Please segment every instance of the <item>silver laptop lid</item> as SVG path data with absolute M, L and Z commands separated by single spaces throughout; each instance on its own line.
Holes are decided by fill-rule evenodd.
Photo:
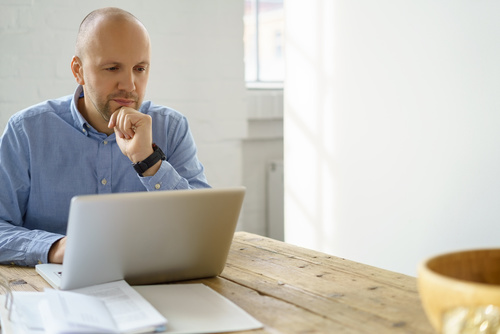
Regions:
M 245 191 L 244 186 L 235 188 L 187 190 L 152 192 L 143 192 L 79 196 L 72 199 L 67 232 L 68 238 L 63 266 L 61 289 L 71 289 L 123 279 L 127 280 L 129 284 L 149 284 L 216 276 L 223 270 L 240 213 Z

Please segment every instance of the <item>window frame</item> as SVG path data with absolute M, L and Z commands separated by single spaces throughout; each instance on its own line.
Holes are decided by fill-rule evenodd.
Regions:
M 254 38 L 255 48 L 254 53 L 253 51 L 255 62 L 255 72 L 254 74 L 255 80 L 247 80 L 247 73 L 246 62 L 245 65 L 245 75 L 244 73 L 246 87 L 250 89 L 283 89 L 284 78 L 281 80 L 262 80 L 261 69 L 260 42 L 260 36 L 261 38 L 260 29 L 260 2 L 266 0 L 244 0 L 244 4 L 249 1 L 253 3 L 255 7 L 252 14 L 255 27 L 255 34 Z M 284 52 L 283 43 L 282 42 L 281 49 L 282 55 Z M 244 53 L 246 57 L 246 49 Z M 243 29 L 246 29 L 245 25 Z M 246 12 L 244 15 L 246 16 Z M 245 61 L 247 60 L 245 57 Z

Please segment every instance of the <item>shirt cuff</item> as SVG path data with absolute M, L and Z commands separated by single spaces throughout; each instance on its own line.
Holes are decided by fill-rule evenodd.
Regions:
M 48 232 L 43 231 L 39 231 L 38 236 L 32 240 L 27 250 L 26 263 L 27 266 L 34 266 L 37 264 L 48 263 L 48 254 L 51 247 L 56 241 L 64 237 L 64 235 L 56 234 Z
M 141 181 L 148 191 L 167 190 L 172 190 L 177 189 L 177 185 L 181 182 L 182 178 L 175 170 L 168 161 L 162 161 L 161 165 L 157 172 L 153 176 L 139 177 Z

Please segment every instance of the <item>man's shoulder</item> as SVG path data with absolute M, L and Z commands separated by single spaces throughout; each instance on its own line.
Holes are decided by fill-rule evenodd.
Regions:
M 150 101 L 146 101 L 142 104 L 141 108 L 141 112 L 148 114 L 154 118 L 155 117 L 164 117 L 174 119 L 178 121 L 182 119 L 186 119 L 184 115 L 178 111 L 169 107 L 164 106 L 155 104 Z
M 11 122 L 21 122 L 27 119 L 35 118 L 40 117 L 44 117 L 47 113 L 51 113 L 59 116 L 62 114 L 70 113 L 71 103 L 72 99 L 72 95 L 68 95 L 60 98 L 47 100 L 43 102 L 33 105 L 18 112 L 11 117 Z

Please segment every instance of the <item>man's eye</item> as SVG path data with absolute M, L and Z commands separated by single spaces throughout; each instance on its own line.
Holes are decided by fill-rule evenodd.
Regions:
M 108 67 L 107 70 L 110 71 L 114 71 L 118 70 L 118 67 Z
M 144 67 L 137 67 L 136 70 L 140 72 L 142 72 L 146 71 L 146 68 Z

